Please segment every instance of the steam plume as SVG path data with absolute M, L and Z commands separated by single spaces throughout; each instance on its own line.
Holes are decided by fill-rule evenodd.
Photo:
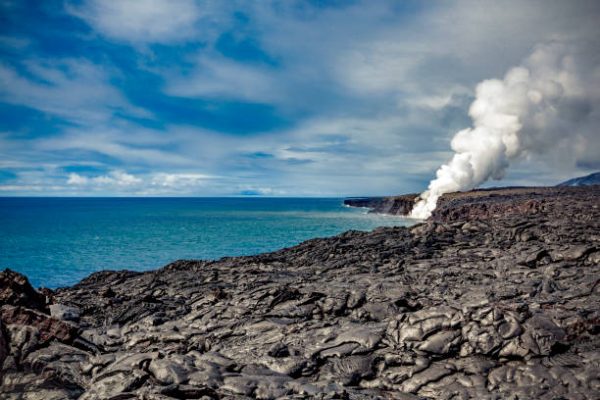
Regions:
M 458 132 L 451 141 L 451 147 L 455 153 L 452 159 L 437 170 L 436 178 L 430 182 L 428 190 L 422 193 L 411 214 L 414 218 L 428 218 L 435 208 L 438 198 L 445 193 L 472 189 L 491 179 L 502 179 L 511 162 L 517 158 L 543 154 L 550 157 L 554 164 L 559 163 L 572 167 L 579 166 L 594 168 L 600 165 L 600 62 L 599 44 L 582 43 L 550 42 L 536 47 L 532 54 L 519 66 L 510 69 L 502 80 L 495 79 L 482 81 L 476 88 L 476 98 L 470 107 L 469 114 L 473 121 L 473 127 Z

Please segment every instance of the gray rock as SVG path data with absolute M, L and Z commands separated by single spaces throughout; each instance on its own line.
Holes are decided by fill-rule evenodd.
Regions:
M 214 261 L 178 261 L 159 270 L 140 273 L 123 271 L 95 273 L 76 285 L 43 296 L 33 290 L 23 277 L 13 272 L 2 275 L 7 283 L 0 311 L 0 397 L 12 399 L 170 399 L 174 398 L 231 399 L 259 398 L 264 399 L 403 399 L 598 398 L 600 363 L 600 279 L 598 274 L 600 238 L 600 187 L 581 188 L 488 190 L 445 195 L 431 220 L 410 228 L 380 228 L 370 232 L 348 232 L 329 238 L 312 240 L 294 247 L 267 254 Z M 407 199 L 381 203 L 390 211 L 405 209 L 412 203 Z M 44 303 L 51 298 L 50 315 Z
M 80 312 L 79 308 L 69 306 L 61 304 L 53 304 L 49 306 L 50 311 L 50 315 L 55 318 L 66 321 L 78 322 L 80 317 Z

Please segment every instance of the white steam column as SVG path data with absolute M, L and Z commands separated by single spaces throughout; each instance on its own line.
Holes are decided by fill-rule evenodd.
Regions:
M 509 70 L 503 80 L 494 79 L 481 82 L 476 89 L 476 98 L 470 107 L 469 114 L 473 121 L 473 127 L 458 132 L 451 141 L 451 148 L 455 153 L 451 160 L 437 170 L 436 179 L 431 181 L 426 191 L 421 194 L 411 213 L 411 217 L 423 219 L 429 217 L 435 208 L 439 197 L 446 193 L 473 189 L 489 179 L 502 179 L 511 161 L 519 157 L 534 154 L 546 154 L 552 157 L 554 162 L 572 167 L 583 162 L 600 163 L 600 117 L 599 113 L 600 95 L 600 73 L 598 45 L 593 46 L 560 42 L 554 42 L 538 46 L 522 65 Z

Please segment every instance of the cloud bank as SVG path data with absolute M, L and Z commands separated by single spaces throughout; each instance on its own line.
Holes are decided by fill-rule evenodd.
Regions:
M 479 82 L 500 76 L 517 64 L 538 71 L 521 60 L 550 43 L 598 43 L 600 4 L 596 1 L 472 1 L 438 2 L 376 0 L 345 2 L 283 1 L 123 1 L 70 0 L 57 2 L 1 2 L 0 49 L 0 191 L 7 195 L 264 195 L 319 196 L 380 195 L 423 190 L 438 167 L 453 156 L 450 143 L 455 133 L 473 124 L 469 110 Z M 550 184 L 597 169 L 597 138 L 563 131 L 562 145 L 535 152 L 526 142 L 505 173 L 505 184 Z M 590 60 L 575 63 L 579 76 L 596 79 L 590 51 Z M 572 106 L 560 105 L 563 114 L 583 112 L 578 96 L 569 96 Z M 139 182 L 125 186 L 115 171 L 138 178 Z M 552 72 L 570 74 L 568 67 L 557 65 Z

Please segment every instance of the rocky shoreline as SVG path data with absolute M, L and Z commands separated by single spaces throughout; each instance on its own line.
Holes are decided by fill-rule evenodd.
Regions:
M 380 228 L 368 233 L 352 231 L 330 238 L 310 240 L 292 248 L 250 257 L 225 258 L 214 262 L 182 260 L 150 272 L 106 271 L 96 273 L 74 286 L 57 290 L 34 291 L 23 276 L 8 270 L 0 273 L 0 397 L 8 399 L 271 399 L 287 398 L 396 399 L 428 398 L 441 399 L 591 399 L 600 398 L 600 185 L 583 188 L 517 188 L 478 191 L 444 196 L 431 219 L 409 228 Z M 408 195 L 348 205 L 373 207 L 378 212 L 401 213 L 412 200 Z
M 460 220 L 501 217 L 511 214 L 529 214 L 542 211 L 545 206 L 546 201 L 561 196 L 568 196 L 579 191 L 589 191 L 587 187 L 557 187 L 518 187 L 479 189 L 467 192 L 460 192 L 445 194 L 439 200 L 437 206 L 429 220 L 444 222 Z M 403 216 L 409 214 L 418 198 L 418 193 L 396 196 L 356 198 L 350 198 L 343 201 L 345 205 L 352 207 L 368 208 L 370 213 L 397 215 Z

